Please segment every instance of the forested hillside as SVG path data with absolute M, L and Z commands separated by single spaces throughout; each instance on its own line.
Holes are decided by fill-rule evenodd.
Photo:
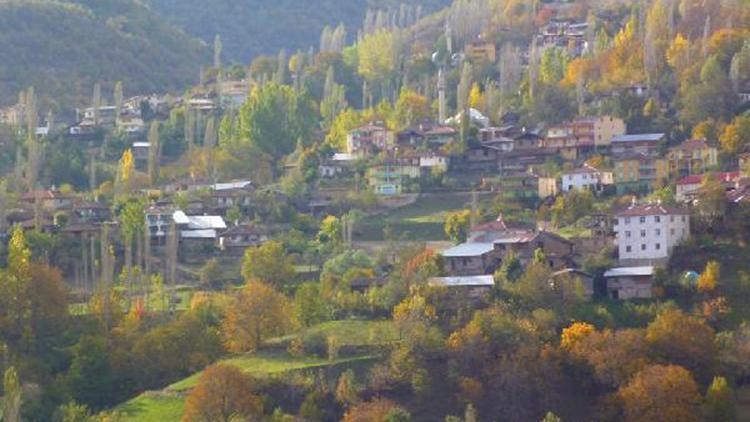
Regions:
M 13 1 L 0 3 L 0 104 L 11 104 L 21 89 L 33 84 L 45 99 L 55 98 L 53 106 L 64 109 L 90 100 L 93 81 L 103 81 L 105 90 L 117 80 L 123 80 L 127 92 L 158 92 L 185 87 L 188 83 L 197 81 L 200 64 L 209 62 L 207 47 L 177 29 L 165 24 L 147 8 L 132 0 L 82 0 L 76 2 L 42 1 L 29 2 Z
M 188 33 L 207 41 L 212 41 L 217 33 L 221 35 L 226 58 L 240 62 L 249 62 L 255 55 L 273 53 L 283 48 L 289 52 L 298 49 L 306 50 L 311 46 L 317 46 L 320 33 L 324 26 L 342 23 L 347 27 L 351 38 L 362 25 L 368 9 L 379 10 L 399 10 L 401 4 L 420 6 L 423 15 L 450 4 L 447 0 L 284 0 L 271 2 L 262 0 L 216 0 L 209 2 L 201 0 L 149 0 L 153 8 L 167 20 L 182 28 Z

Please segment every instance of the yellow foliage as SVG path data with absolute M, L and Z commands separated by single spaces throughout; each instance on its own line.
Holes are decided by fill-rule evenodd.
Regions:
M 564 329 L 561 335 L 560 347 L 565 350 L 569 350 L 578 342 L 585 338 L 589 335 L 596 331 L 595 327 L 589 323 L 577 322 Z
M 678 74 L 689 65 L 688 61 L 690 45 L 687 39 L 681 34 L 677 34 L 666 52 L 667 62 Z
M 711 261 L 707 263 L 707 264 L 703 272 L 699 277 L 697 281 L 697 287 L 700 292 L 705 293 L 709 293 L 714 291 L 717 287 L 718 281 L 720 274 L 720 264 L 715 261 Z
M 479 85 L 475 82 L 472 86 L 470 91 L 469 98 L 469 106 L 478 110 L 483 110 L 485 101 Z

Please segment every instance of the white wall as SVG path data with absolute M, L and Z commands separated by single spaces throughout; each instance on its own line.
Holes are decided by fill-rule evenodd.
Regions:
M 685 215 L 650 215 L 641 217 L 617 217 L 615 227 L 620 260 L 656 260 L 668 258 L 674 247 L 690 236 L 689 216 Z M 646 220 L 641 223 L 641 219 Z

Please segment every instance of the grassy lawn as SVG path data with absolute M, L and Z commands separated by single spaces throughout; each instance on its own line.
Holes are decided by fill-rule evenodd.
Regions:
M 127 422 L 164 422 L 179 421 L 184 411 L 185 401 L 185 394 L 196 385 L 201 373 L 199 372 L 166 388 L 163 393 L 153 392 L 145 393 L 113 409 Z M 378 359 L 378 356 L 360 356 L 331 360 L 312 357 L 293 357 L 285 353 L 260 353 L 253 355 L 247 355 L 228 358 L 218 362 L 235 366 L 250 374 L 258 377 L 275 375 L 295 371 L 323 368 L 344 367 L 355 367 L 362 364 L 366 365 Z
M 190 286 L 177 286 L 175 294 L 177 298 L 176 311 L 183 311 L 188 309 L 193 296 L 195 293 L 195 288 Z M 166 302 L 157 294 L 156 289 L 152 289 L 149 295 L 149 310 L 157 312 L 167 310 Z M 89 303 L 72 303 L 68 305 L 69 312 L 73 315 L 85 315 L 89 313 Z
M 341 346 L 371 346 L 391 343 L 399 339 L 399 334 L 391 320 L 378 321 L 364 320 L 341 320 L 327 322 L 307 329 L 304 333 L 308 334 L 313 333 L 321 333 L 327 337 L 334 336 L 338 341 Z M 285 344 L 303 333 L 298 333 L 272 339 L 265 343 L 269 346 L 276 346 Z
M 153 393 L 144 393 L 136 398 L 125 403 L 114 410 L 121 416 L 123 421 L 156 422 L 175 422 L 179 421 L 184 411 L 185 402 L 183 397 L 177 396 L 157 395 Z
M 415 203 L 378 215 L 366 218 L 355 226 L 355 240 L 366 241 L 379 241 L 384 239 L 383 230 L 386 226 L 390 226 L 396 237 L 403 237 L 409 240 L 426 241 L 445 240 L 443 224 L 448 214 L 452 212 L 470 207 L 471 195 L 464 193 L 448 193 L 438 195 L 420 196 Z
M 257 353 L 259 354 L 238 356 L 225 359 L 217 363 L 226 364 L 238 367 L 247 373 L 256 376 L 263 376 L 308 369 L 328 367 L 358 362 L 369 361 L 376 359 L 376 356 L 360 356 L 330 360 L 322 358 L 312 357 L 294 357 L 284 353 Z M 196 385 L 201 374 L 200 372 L 167 387 L 167 390 L 177 392 L 183 392 L 192 388 Z

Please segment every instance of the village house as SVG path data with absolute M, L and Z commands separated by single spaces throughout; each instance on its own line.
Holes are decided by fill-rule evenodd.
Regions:
M 259 246 L 268 240 L 268 236 L 256 227 L 249 225 L 236 225 L 220 233 L 218 241 L 219 250 L 232 256 L 242 256 L 248 247 Z
M 143 166 L 147 163 L 150 151 L 151 146 L 149 142 L 138 141 L 132 143 L 131 151 L 134 159 L 137 165 Z
M 122 131 L 130 137 L 133 138 L 137 137 L 143 134 L 145 125 L 143 119 L 139 116 L 132 115 L 128 114 L 120 117 L 116 123 L 117 128 Z
M 513 146 L 513 150 L 518 152 L 522 151 L 539 150 L 542 146 L 542 138 L 537 132 L 524 130 L 522 133 L 517 135 L 513 137 L 514 144 Z
M 53 188 L 54 189 L 41 190 L 37 190 L 21 194 L 20 201 L 33 207 L 38 202 L 41 207 L 48 211 L 54 211 L 70 207 L 74 198 L 69 194 L 63 193 Z
M 566 171 L 562 173 L 562 192 L 568 192 L 574 189 L 588 189 L 595 193 L 601 193 L 606 187 L 614 184 L 614 177 L 612 171 L 603 171 L 589 165 L 585 164 L 581 167 L 570 171 Z
M 428 280 L 429 286 L 446 288 L 451 292 L 465 299 L 476 300 L 482 298 L 491 291 L 495 284 L 493 275 L 470 275 L 466 276 L 433 277 Z
M 675 207 L 671 207 L 657 203 L 640 204 L 634 203 L 624 209 L 614 213 L 614 228 L 616 235 L 620 263 L 626 265 L 662 265 L 667 262 L 674 248 L 690 236 L 690 219 L 688 210 Z
M 610 269 L 603 274 L 606 281 L 607 296 L 610 298 L 623 300 L 634 299 L 648 299 L 653 297 L 653 284 L 654 266 L 640 266 L 638 267 L 620 267 Z
M 602 152 L 609 151 L 613 137 L 624 135 L 626 131 L 624 120 L 610 116 L 602 116 L 583 118 L 559 125 L 550 127 L 543 142 L 543 147 L 553 149 L 563 156 L 566 160 L 575 160 L 589 156 L 597 151 Z
M 479 128 L 485 128 L 490 126 L 490 119 L 483 114 L 478 110 L 474 108 L 469 108 L 468 113 L 470 120 L 471 124 L 475 125 Z M 453 117 L 447 119 L 444 123 L 451 126 L 457 126 L 461 124 L 465 113 L 464 112 L 460 112 Z
M 679 145 L 669 149 L 666 156 L 669 167 L 670 175 L 678 177 L 704 173 L 718 167 L 718 152 L 716 147 L 710 144 L 704 139 L 694 139 L 685 141 Z
M 474 61 L 493 63 L 497 60 L 497 47 L 494 42 L 482 38 L 478 38 L 467 43 L 464 49 L 464 54 L 469 60 Z
M 174 221 L 172 217 L 176 210 L 173 206 L 163 206 L 151 205 L 145 211 L 145 221 L 151 240 L 156 243 L 163 243 Z
M 493 274 L 507 254 L 511 252 L 515 254 L 524 265 L 532 260 L 537 249 L 542 251 L 549 267 L 556 270 L 573 266 L 574 243 L 552 233 L 519 227 L 510 227 L 501 216 L 496 220 L 481 224 L 471 229 L 467 242 L 460 244 L 441 252 L 445 273 L 450 276 L 461 276 Z
M 487 178 L 483 179 L 483 186 L 499 193 L 505 198 L 510 199 L 526 199 L 535 200 L 555 196 L 558 192 L 558 186 L 557 179 L 553 177 L 543 177 L 530 172 L 517 172 L 519 173 L 505 174 L 499 177 Z
M 397 195 L 403 193 L 406 189 L 405 185 L 408 180 L 413 179 L 418 179 L 421 174 L 421 170 L 418 158 L 415 164 L 412 160 L 391 159 L 370 167 L 367 171 L 367 179 L 369 185 L 377 195 Z
M 612 137 L 611 144 L 611 153 L 614 157 L 636 153 L 645 154 L 658 154 L 660 145 L 665 139 L 665 133 L 646 133 L 644 134 L 637 134 L 619 135 Z
M 454 276 L 468 276 L 492 274 L 500 266 L 503 255 L 501 251 L 495 248 L 495 244 L 488 242 L 469 242 L 457 245 L 441 252 L 443 260 L 445 272 Z
M 10 126 L 17 127 L 24 125 L 26 121 L 26 108 L 24 104 L 18 104 L 11 106 L 0 109 L 0 123 Z
M 237 108 L 243 105 L 246 101 L 250 92 L 250 83 L 246 80 L 230 80 L 230 81 L 222 81 L 219 89 L 222 104 L 226 105 L 231 108 Z
M 668 178 L 668 165 L 665 159 L 661 158 L 655 154 L 649 154 L 638 152 L 633 153 L 624 153 L 619 155 L 613 159 L 614 165 L 614 180 L 617 194 L 620 195 L 631 193 L 647 193 L 663 185 Z
M 590 236 L 580 237 L 575 239 L 577 251 L 584 255 L 589 254 L 597 254 L 615 247 L 616 245 L 616 238 L 614 230 L 614 218 L 608 213 L 594 213 L 589 216 L 589 220 L 586 226 L 590 231 Z
M 496 164 L 497 170 L 501 176 L 511 174 L 533 172 L 535 168 L 543 165 L 547 162 L 554 159 L 558 156 L 553 150 L 543 149 L 540 148 L 502 153 L 497 153 Z
M 76 110 L 77 120 L 80 122 L 78 126 L 114 126 L 117 119 L 115 106 L 100 106 L 98 109 L 98 123 L 96 120 L 97 118 L 94 107 L 85 108 L 82 112 L 80 110 Z
M 353 130 L 348 133 L 346 142 L 347 148 L 346 152 L 358 156 L 366 156 L 373 155 L 379 152 L 391 150 L 394 146 L 395 142 L 395 136 L 394 132 L 389 130 L 382 122 L 374 122 Z
M 423 147 L 431 148 L 438 147 L 451 143 L 456 139 L 457 133 L 456 129 L 451 126 L 436 124 L 429 122 L 424 122 L 400 132 L 396 136 L 399 147 L 404 148 L 411 148 L 413 149 Z
M 675 200 L 682 202 L 688 202 L 693 200 L 698 193 L 703 180 L 708 175 L 700 174 L 695 174 L 683 177 L 676 182 L 676 189 Z M 735 188 L 735 183 L 740 179 L 740 172 L 720 172 L 718 173 L 714 173 L 713 175 L 725 189 L 730 190 Z
M 80 202 L 73 205 L 72 213 L 76 221 L 83 223 L 100 223 L 106 221 L 110 218 L 110 211 L 108 206 L 98 202 Z
M 334 178 L 342 175 L 346 175 L 350 173 L 357 159 L 356 155 L 345 153 L 335 153 L 332 157 L 322 160 L 318 167 L 319 175 L 323 178 Z
M 210 204 L 212 211 L 224 215 L 226 211 L 235 206 L 243 211 L 247 211 L 252 205 L 255 188 L 251 181 L 247 180 L 240 181 L 217 183 L 209 185 L 210 197 Z
M 584 299 L 589 300 L 594 296 L 594 279 L 592 275 L 579 269 L 571 268 L 567 268 L 554 272 L 550 277 L 550 283 L 552 287 L 561 290 L 562 296 L 573 296 L 579 292 L 571 291 L 564 286 L 564 281 L 572 281 L 579 282 L 582 289 L 581 293 L 582 293 Z
M 553 19 L 552 21 L 540 29 L 536 37 L 536 43 L 541 49 L 556 47 L 565 49 L 569 57 L 577 57 L 589 50 L 588 42 L 586 38 L 586 31 L 589 24 L 585 22 L 579 23 L 568 20 L 559 20 Z

